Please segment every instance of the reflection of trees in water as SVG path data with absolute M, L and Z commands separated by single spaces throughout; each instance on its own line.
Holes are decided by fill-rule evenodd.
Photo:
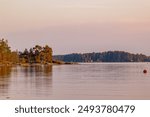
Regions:
M 44 68 L 44 72 L 45 76 L 52 76 L 52 66 L 45 66 Z
M 0 69 L 0 92 L 1 94 L 5 94 L 7 91 L 8 87 L 9 83 L 8 85 L 9 81 L 9 76 L 10 78 L 11 74 L 12 67 L 6 66 L 1 66 Z
M 16 67 L 12 69 L 11 67 L 6 67 L 0 67 L 0 99 L 2 98 L 11 97 L 11 95 L 15 96 L 26 95 L 26 94 L 30 96 L 37 96 L 50 95 L 52 88 L 52 66 L 42 66 L 24 67 Z
M 20 69 L 24 70 L 22 72 L 24 75 L 24 88 L 25 86 L 27 91 L 28 89 L 28 93 L 30 92 L 33 97 L 36 96 L 46 96 L 51 95 L 52 85 L 52 66 L 35 66 L 31 67 L 25 67 Z
M 32 67 L 24 67 L 23 70 L 24 74 L 25 72 L 25 77 L 35 77 L 33 76 L 39 77 L 46 76 L 47 77 L 52 76 L 52 66 L 34 66 Z
M 9 66 L 1 66 L 0 69 L 0 78 L 9 77 L 11 73 L 11 67 Z

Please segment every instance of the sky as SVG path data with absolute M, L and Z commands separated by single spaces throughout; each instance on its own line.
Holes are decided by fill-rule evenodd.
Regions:
M 126 51 L 134 53 L 142 53 L 150 56 L 150 1 L 148 0 L 0 0 L 0 38 L 4 38 L 8 40 L 9 44 L 13 50 L 17 49 L 22 51 L 24 48 L 28 48 L 32 47 L 37 44 L 44 46 L 46 44 L 52 47 L 53 50 L 53 54 L 84 53 L 85 52 L 99 52 L 112 50 L 113 51 L 115 50 Z

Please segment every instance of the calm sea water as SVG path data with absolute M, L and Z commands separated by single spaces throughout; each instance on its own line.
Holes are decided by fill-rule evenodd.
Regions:
M 150 99 L 150 63 L 95 63 L 90 64 L 68 65 L 58 65 L 43 67 L 45 66 L 39 67 L 0 67 L 0 99 Z M 147 69 L 148 73 L 143 75 L 143 69 Z

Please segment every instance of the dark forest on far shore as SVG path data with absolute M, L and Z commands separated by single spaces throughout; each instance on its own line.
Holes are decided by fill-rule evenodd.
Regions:
M 67 62 L 150 62 L 150 56 L 142 55 L 144 54 L 134 54 L 122 51 L 106 51 L 108 52 L 104 52 L 94 53 L 96 52 L 90 53 L 84 53 L 82 54 L 76 53 L 64 55 L 57 55 L 53 56 L 54 61 L 55 60 L 59 60 Z

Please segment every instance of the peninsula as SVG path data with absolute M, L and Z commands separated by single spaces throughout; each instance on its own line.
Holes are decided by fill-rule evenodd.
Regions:
M 0 39 L 0 66 L 8 65 L 6 66 L 15 65 L 28 66 L 45 65 L 62 64 L 73 64 L 69 62 L 58 61 L 57 59 L 57 61 L 52 59 L 52 48 L 47 45 L 46 45 L 43 47 L 39 45 L 36 45 L 28 50 L 29 49 L 25 49 L 23 52 L 19 51 L 12 51 L 8 44 L 8 41 L 4 39 Z

